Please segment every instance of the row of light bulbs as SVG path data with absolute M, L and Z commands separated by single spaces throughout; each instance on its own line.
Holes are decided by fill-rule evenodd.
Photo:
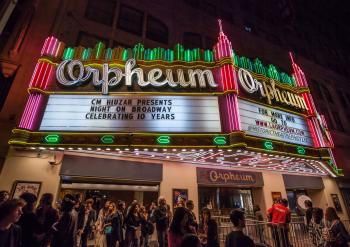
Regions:
M 214 149 L 188 149 L 164 148 L 145 148 L 141 149 L 137 148 L 116 148 L 113 150 L 113 148 L 93 148 L 87 147 L 89 148 L 75 147 L 70 147 L 66 148 L 62 147 L 31 147 L 28 149 L 35 150 L 58 150 L 62 151 L 67 150 L 78 150 L 97 151 L 132 151 L 130 152 L 137 151 L 162 151 L 166 152 L 169 151 L 178 152 L 176 151 L 186 152 L 190 151 L 192 152 L 196 152 L 201 151 L 199 152 L 208 151 L 213 153 Z M 217 149 L 218 153 L 224 151 L 221 149 Z M 226 151 L 230 152 L 234 151 L 232 149 L 227 149 Z M 241 150 L 237 150 L 236 152 L 241 152 Z

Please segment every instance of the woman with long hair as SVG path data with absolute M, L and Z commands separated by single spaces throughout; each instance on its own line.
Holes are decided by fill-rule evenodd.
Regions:
M 331 247 L 347 247 L 350 240 L 350 236 L 345 227 L 343 223 L 341 222 L 339 217 L 336 212 L 335 208 L 329 206 L 326 210 L 325 215 L 326 225 L 327 223 L 327 228 L 324 234 L 325 239 L 326 241 L 326 245 L 324 246 Z
M 36 213 L 37 218 L 40 225 L 40 229 L 41 235 L 39 242 L 39 246 L 41 247 L 45 247 L 49 246 L 51 241 L 52 235 L 51 227 L 58 219 L 58 211 L 54 208 L 53 207 L 53 194 L 49 193 L 44 193 L 41 198 L 38 206 L 35 213 Z
M 207 208 L 203 208 L 202 211 L 201 218 L 199 226 L 199 233 L 201 242 L 203 247 L 219 247 L 218 228 L 217 224 L 215 220 L 211 218 L 211 213 L 209 209 Z
M 190 229 L 189 222 L 189 210 L 183 207 L 179 207 L 177 208 L 176 208 L 169 228 L 168 239 L 169 247 L 180 247 L 185 235 L 192 233 L 194 233 L 194 231 Z
M 311 218 L 308 224 L 308 228 L 311 240 L 312 240 L 313 246 L 318 247 L 324 247 L 323 231 L 324 227 L 323 216 L 323 210 L 320 208 L 316 208 L 315 206 L 312 210 Z
M 98 217 L 95 224 L 96 232 L 95 243 L 95 247 L 106 247 L 107 243 L 106 242 L 106 237 L 104 233 L 104 228 L 103 230 L 105 220 L 107 216 L 109 210 L 109 206 L 111 202 L 107 200 L 105 203 L 103 208 L 101 208 L 98 214 Z
M 126 232 L 125 235 L 126 247 L 138 247 L 139 245 L 139 240 L 141 236 L 141 218 L 139 212 L 139 205 L 137 202 L 133 202 L 130 207 L 125 219 Z
M 140 246 L 144 247 L 148 247 L 149 245 L 149 239 L 150 235 L 152 235 L 154 231 L 154 227 L 150 220 L 150 217 L 147 210 L 146 211 L 146 207 L 142 206 L 140 208 L 141 226 L 141 231 Z
M 113 220 L 116 216 L 117 208 L 116 209 L 116 204 L 113 202 L 112 201 L 109 205 L 108 210 L 105 217 L 103 225 L 103 233 L 104 233 L 106 237 L 107 247 L 115 247 L 116 245 L 116 240 L 113 227 Z

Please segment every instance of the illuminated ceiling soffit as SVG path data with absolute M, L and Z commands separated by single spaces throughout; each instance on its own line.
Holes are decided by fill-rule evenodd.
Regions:
M 123 157 L 148 159 L 161 160 L 176 162 L 188 163 L 206 166 L 214 166 L 217 168 L 228 168 L 260 170 L 266 170 L 287 173 L 320 176 L 334 175 L 327 167 L 325 161 L 300 158 L 280 155 L 256 152 L 237 149 L 238 150 L 227 149 L 229 150 L 213 149 L 206 150 L 202 149 L 198 150 L 192 149 L 171 149 L 161 148 L 149 150 L 145 149 L 141 150 L 137 149 L 129 150 L 130 149 L 119 150 L 118 148 L 114 151 L 106 151 L 102 150 L 94 151 L 76 150 L 78 151 L 66 151 L 64 152 L 74 154 L 81 153 L 95 155 L 101 155 Z

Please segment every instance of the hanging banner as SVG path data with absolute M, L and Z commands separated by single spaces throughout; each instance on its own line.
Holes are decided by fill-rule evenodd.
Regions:
M 312 138 L 307 123 L 303 117 L 257 104 L 244 100 L 240 99 L 238 100 L 239 106 L 239 111 L 242 130 L 246 132 L 247 134 L 260 137 L 272 139 L 301 145 L 312 146 L 313 144 Z

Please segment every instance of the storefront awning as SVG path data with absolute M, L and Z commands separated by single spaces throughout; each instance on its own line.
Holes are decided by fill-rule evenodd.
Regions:
M 100 179 L 102 178 L 115 180 L 132 181 L 159 182 L 162 180 L 162 164 L 130 161 L 121 160 L 104 158 L 97 158 L 93 157 L 69 155 L 65 155 L 63 159 L 60 174 L 63 177 L 91 177 Z
M 324 187 L 323 181 L 321 177 L 305 176 L 293 175 L 283 174 L 283 177 L 286 189 L 323 189 Z

